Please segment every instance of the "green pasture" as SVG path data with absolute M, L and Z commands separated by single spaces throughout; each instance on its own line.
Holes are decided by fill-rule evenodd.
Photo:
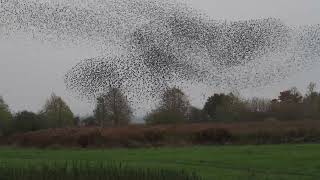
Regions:
M 175 148 L 132 149 L 109 149 L 93 150 L 81 149 L 56 150 L 46 149 L 30 149 L 10 148 L 6 147 L 0 148 L 0 161 L 20 163 L 29 162 L 35 165 L 40 162 L 60 161 L 71 160 L 71 161 L 78 160 L 92 161 L 92 163 L 98 162 L 123 163 L 131 167 L 146 168 L 162 168 L 176 170 L 183 170 L 195 172 L 201 176 L 206 180 L 245 180 L 249 179 L 256 180 L 311 180 L 320 179 L 320 145 L 316 144 L 306 144 L 302 145 L 272 145 L 250 146 L 207 146 Z

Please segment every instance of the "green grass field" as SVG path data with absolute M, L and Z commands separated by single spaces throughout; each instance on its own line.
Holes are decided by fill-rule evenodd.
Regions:
M 50 150 L 28 149 L 0 148 L 0 160 L 7 161 L 32 161 L 35 163 L 41 161 L 78 160 L 122 162 L 134 167 L 155 167 L 175 169 L 183 169 L 193 171 L 199 174 L 206 180 L 235 180 L 249 179 L 292 180 L 311 180 L 320 179 L 320 145 L 316 144 L 310 144 L 306 145 L 274 145 L 252 146 L 208 146 L 181 148 L 138 149 L 123 149 L 101 150 Z

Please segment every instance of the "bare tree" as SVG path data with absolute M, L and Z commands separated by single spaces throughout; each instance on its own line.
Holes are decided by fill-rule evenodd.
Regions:
M 45 118 L 48 124 L 47 125 L 48 127 L 52 127 L 56 128 L 59 127 L 74 126 L 73 115 L 73 114 L 69 106 L 65 103 L 61 97 L 57 96 L 53 93 L 49 99 L 47 101 L 41 113 Z
M 129 124 L 130 121 L 132 116 L 132 111 L 126 96 L 123 94 L 119 88 L 114 88 L 110 87 L 108 93 L 104 94 L 97 98 L 96 110 L 95 108 L 94 113 L 98 122 L 101 127 L 104 127 L 108 125 L 124 125 Z
M 307 92 L 306 96 L 311 96 L 315 94 L 316 93 L 315 88 L 316 90 L 316 83 L 312 82 L 310 83 L 309 84 L 307 88 Z
M 271 105 L 271 100 L 267 99 L 254 97 L 255 98 L 250 99 L 247 103 L 247 105 L 250 111 L 253 112 L 266 112 L 270 111 Z

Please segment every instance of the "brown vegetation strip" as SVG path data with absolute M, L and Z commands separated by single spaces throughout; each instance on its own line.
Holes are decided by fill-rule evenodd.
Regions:
M 156 146 L 173 145 L 208 144 L 226 144 L 230 143 L 237 144 L 253 144 L 276 143 L 289 143 L 316 142 L 320 136 L 320 121 L 310 120 L 302 120 L 300 121 L 269 121 L 253 122 L 219 123 L 209 123 L 187 124 L 165 125 L 150 126 L 140 125 L 134 125 L 123 127 L 112 127 L 108 128 L 90 127 L 51 129 L 14 135 L 6 138 L 2 138 L 1 144 L 6 145 L 12 144 L 21 146 L 40 147 L 57 146 L 76 147 L 137 147 Z

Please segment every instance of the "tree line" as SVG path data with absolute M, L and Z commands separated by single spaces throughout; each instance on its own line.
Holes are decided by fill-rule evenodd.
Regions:
M 316 83 L 310 83 L 304 96 L 297 88 L 292 88 L 281 92 L 276 99 L 256 98 L 245 99 L 234 93 L 220 93 L 214 94 L 208 98 L 202 109 L 192 106 L 186 94 L 180 89 L 176 87 L 169 88 L 162 93 L 160 102 L 155 109 L 145 115 L 144 120 L 146 124 L 194 123 L 197 122 L 242 121 L 284 120 L 320 119 L 320 93 L 316 91 Z M 81 126 L 98 126 L 102 127 L 117 126 L 122 126 L 130 124 L 133 116 L 132 108 L 126 96 L 120 89 L 110 87 L 106 93 L 100 95 L 96 100 L 96 105 L 92 116 L 84 118 L 75 117 L 71 110 L 61 97 L 52 94 L 43 107 L 41 111 L 37 113 L 25 111 L 12 114 L 4 101 L 0 96 L 0 133 L 3 135 L 14 133 L 33 131 L 50 128 L 57 128 Z
M 44 106 L 40 112 L 36 113 L 27 111 L 23 111 L 13 114 L 10 111 L 8 105 L 4 101 L 2 97 L 0 97 L 0 134 L 3 135 L 14 133 L 33 131 L 50 128 L 58 128 L 75 126 L 77 123 L 77 118 L 74 118 L 74 115 L 67 104 L 63 100 L 61 97 L 52 94 L 50 98 L 46 102 Z

